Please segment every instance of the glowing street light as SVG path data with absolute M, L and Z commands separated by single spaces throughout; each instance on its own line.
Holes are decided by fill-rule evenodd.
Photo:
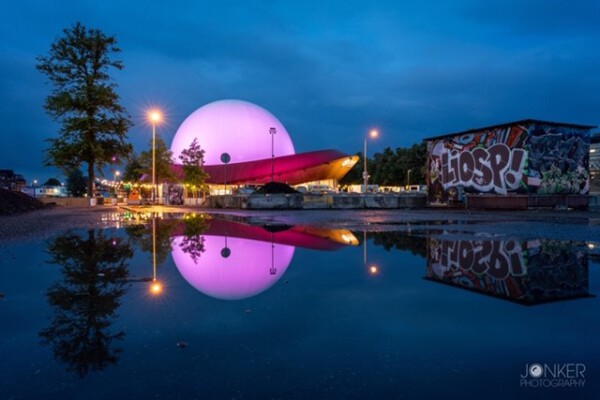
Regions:
M 365 193 L 367 192 L 368 182 L 367 159 L 368 159 L 367 152 L 367 140 L 369 137 L 374 139 L 378 137 L 379 135 L 379 131 L 375 129 L 372 129 L 369 133 L 368 137 L 365 137 L 364 142 L 364 167 L 363 176 L 364 184 L 364 188 L 363 192 Z
M 162 114 L 159 110 L 153 109 L 148 114 L 148 118 L 152 125 L 152 203 L 155 204 L 156 196 L 156 166 L 155 168 L 156 160 L 156 125 L 162 121 Z
M 162 293 L 162 288 L 163 290 L 161 283 L 157 281 L 153 281 L 152 285 L 151 286 L 151 293 L 154 295 L 158 295 Z

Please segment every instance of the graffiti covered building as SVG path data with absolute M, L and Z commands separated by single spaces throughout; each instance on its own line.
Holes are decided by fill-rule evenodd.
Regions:
M 425 139 L 428 151 L 427 155 L 428 203 L 432 205 L 443 205 L 481 201 L 481 196 L 470 195 L 491 195 L 495 200 L 488 205 L 505 206 L 510 203 L 502 202 L 502 197 L 520 198 L 520 203 L 523 207 L 539 205 L 557 205 L 567 197 L 587 197 L 589 190 L 589 132 L 594 126 L 589 126 L 533 120 L 529 119 Z
M 548 240 L 520 240 L 516 239 L 498 240 L 442 240 L 430 238 L 427 243 L 428 272 L 426 279 L 528 305 L 590 296 L 589 291 L 589 271 L 588 256 L 585 242 Z

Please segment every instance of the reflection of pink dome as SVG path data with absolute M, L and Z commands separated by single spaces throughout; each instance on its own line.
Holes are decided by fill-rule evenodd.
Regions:
M 171 145 L 171 149 L 175 163 L 181 163 L 179 156 L 182 150 L 187 149 L 195 137 L 203 150 L 205 150 L 205 165 L 221 165 L 220 157 L 222 153 L 228 153 L 231 157 L 231 163 L 243 162 L 271 158 L 271 136 L 269 132 L 271 127 L 277 128 L 274 140 L 274 153 L 276 157 L 295 154 L 293 143 L 286 129 L 276 117 L 266 110 L 252 103 L 239 100 L 221 100 L 206 105 L 198 109 L 186 118 L 177 131 Z
M 281 278 L 290 264 L 294 254 L 295 247 L 275 243 L 273 251 L 275 274 L 270 274 L 272 250 L 271 243 L 239 238 L 227 238 L 227 247 L 231 250 L 231 254 L 226 258 L 221 255 L 221 251 L 225 246 L 225 237 L 206 235 L 204 245 L 205 251 L 194 261 L 189 254 L 184 253 L 180 246 L 183 236 L 173 237 L 172 256 L 176 266 L 186 281 L 199 291 L 212 297 L 225 300 L 235 300 L 247 298 L 258 294 L 266 290 Z

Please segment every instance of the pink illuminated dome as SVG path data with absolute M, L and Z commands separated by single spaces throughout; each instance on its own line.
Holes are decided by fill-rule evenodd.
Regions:
M 183 150 L 189 146 L 196 137 L 201 148 L 205 150 L 205 165 L 221 165 L 220 155 L 227 152 L 231 158 L 231 163 L 245 162 L 271 158 L 271 139 L 270 128 L 276 128 L 276 133 L 274 139 L 274 155 L 277 157 L 295 154 L 294 146 L 288 132 L 278 119 L 262 107 L 249 102 L 238 100 L 220 100 L 206 105 L 198 109 L 186 118 L 177 131 L 171 145 L 174 162 L 180 163 L 179 156 Z
M 285 273 L 293 258 L 295 247 L 287 245 L 253 240 L 240 238 L 229 237 L 225 243 L 225 237 L 204 235 L 204 252 L 195 260 L 181 249 L 182 236 L 173 237 L 172 246 L 172 257 L 177 268 L 185 280 L 197 290 L 209 296 L 224 300 L 239 300 L 254 296 L 266 290 L 276 283 Z

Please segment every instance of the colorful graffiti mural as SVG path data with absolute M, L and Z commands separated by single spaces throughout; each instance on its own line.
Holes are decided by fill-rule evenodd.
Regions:
M 528 241 L 510 240 L 446 240 L 428 239 L 428 279 L 526 304 L 533 304 L 557 300 L 587 296 L 589 292 L 588 269 L 588 256 L 585 250 L 585 243 L 550 240 L 532 240 Z
M 428 140 L 428 195 L 430 204 L 446 204 L 452 201 L 461 201 L 464 193 L 492 193 L 504 195 L 510 193 L 563 194 L 587 194 L 589 190 L 589 129 L 549 123 L 526 121 L 526 122 L 486 129 L 481 131 L 442 137 Z

